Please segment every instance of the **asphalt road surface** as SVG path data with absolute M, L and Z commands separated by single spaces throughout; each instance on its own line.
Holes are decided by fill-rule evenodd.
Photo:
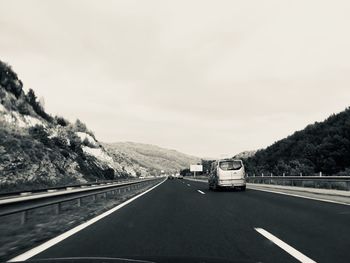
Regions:
M 95 223 L 40 253 L 36 255 L 33 259 L 72 257 L 114 257 L 146 259 L 159 257 L 208 258 L 228 259 L 234 261 L 263 262 L 297 262 L 298 255 L 306 257 L 298 260 L 305 262 L 313 260 L 317 262 L 350 262 L 350 206 L 329 203 L 252 190 L 244 192 L 234 191 L 221 191 L 217 192 L 209 191 L 205 183 L 182 180 L 168 180 L 151 191 Z M 280 241 L 272 240 L 272 235 Z

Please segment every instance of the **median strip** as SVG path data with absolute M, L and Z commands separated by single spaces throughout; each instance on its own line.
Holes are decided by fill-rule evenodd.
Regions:
M 303 254 L 286 243 L 278 238 L 267 231 L 261 228 L 254 228 L 255 230 L 266 238 L 268 239 L 282 249 L 295 258 L 299 261 L 305 263 L 316 263 L 316 262 Z

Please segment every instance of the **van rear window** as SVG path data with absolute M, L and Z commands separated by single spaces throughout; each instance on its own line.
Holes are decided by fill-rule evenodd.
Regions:
M 239 170 L 242 166 L 241 162 L 239 161 L 223 161 L 219 163 L 220 169 L 228 171 L 226 170 Z

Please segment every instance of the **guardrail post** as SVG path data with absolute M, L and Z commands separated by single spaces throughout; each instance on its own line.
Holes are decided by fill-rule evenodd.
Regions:
M 92 196 L 94 202 L 95 201 L 96 201 L 96 194 Z
M 103 195 L 105 199 L 107 198 L 107 194 L 108 193 L 104 192 Z
M 77 206 L 80 207 L 81 205 L 81 198 L 78 198 L 77 201 Z
M 23 225 L 26 223 L 28 214 L 27 215 L 27 211 L 22 211 L 20 214 L 20 224 Z
M 61 203 L 58 203 L 54 205 L 55 214 L 57 215 L 60 214 L 61 208 Z

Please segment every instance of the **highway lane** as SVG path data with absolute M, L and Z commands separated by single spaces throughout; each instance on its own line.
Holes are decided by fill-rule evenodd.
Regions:
M 318 262 L 350 262 L 350 256 L 348 250 L 348 246 L 350 243 L 350 206 L 322 202 L 313 200 L 252 190 L 247 190 L 245 195 L 237 195 L 232 201 L 236 203 L 234 207 L 238 210 L 246 210 L 242 215 L 252 225 L 260 227 L 267 230 L 314 260 Z M 233 206 L 226 202 L 227 196 L 236 192 L 220 192 L 215 200 L 221 204 L 223 210 L 233 211 Z M 198 188 L 205 188 L 207 184 L 199 182 L 191 182 L 192 186 Z M 208 195 L 218 194 L 207 190 Z
M 142 258 L 146 259 L 154 256 L 218 258 L 237 260 L 250 260 L 254 262 L 298 262 L 295 258 L 257 232 L 254 228 L 262 228 L 288 244 L 308 257 L 318 262 L 350 262 L 350 255 L 347 248 L 350 243 L 350 208 L 346 206 L 251 190 L 244 192 L 236 192 L 228 191 L 216 192 L 208 191 L 205 183 L 176 180 L 170 180 L 126 206 L 35 256 L 34 258 L 78 257 L 111 257 Z

